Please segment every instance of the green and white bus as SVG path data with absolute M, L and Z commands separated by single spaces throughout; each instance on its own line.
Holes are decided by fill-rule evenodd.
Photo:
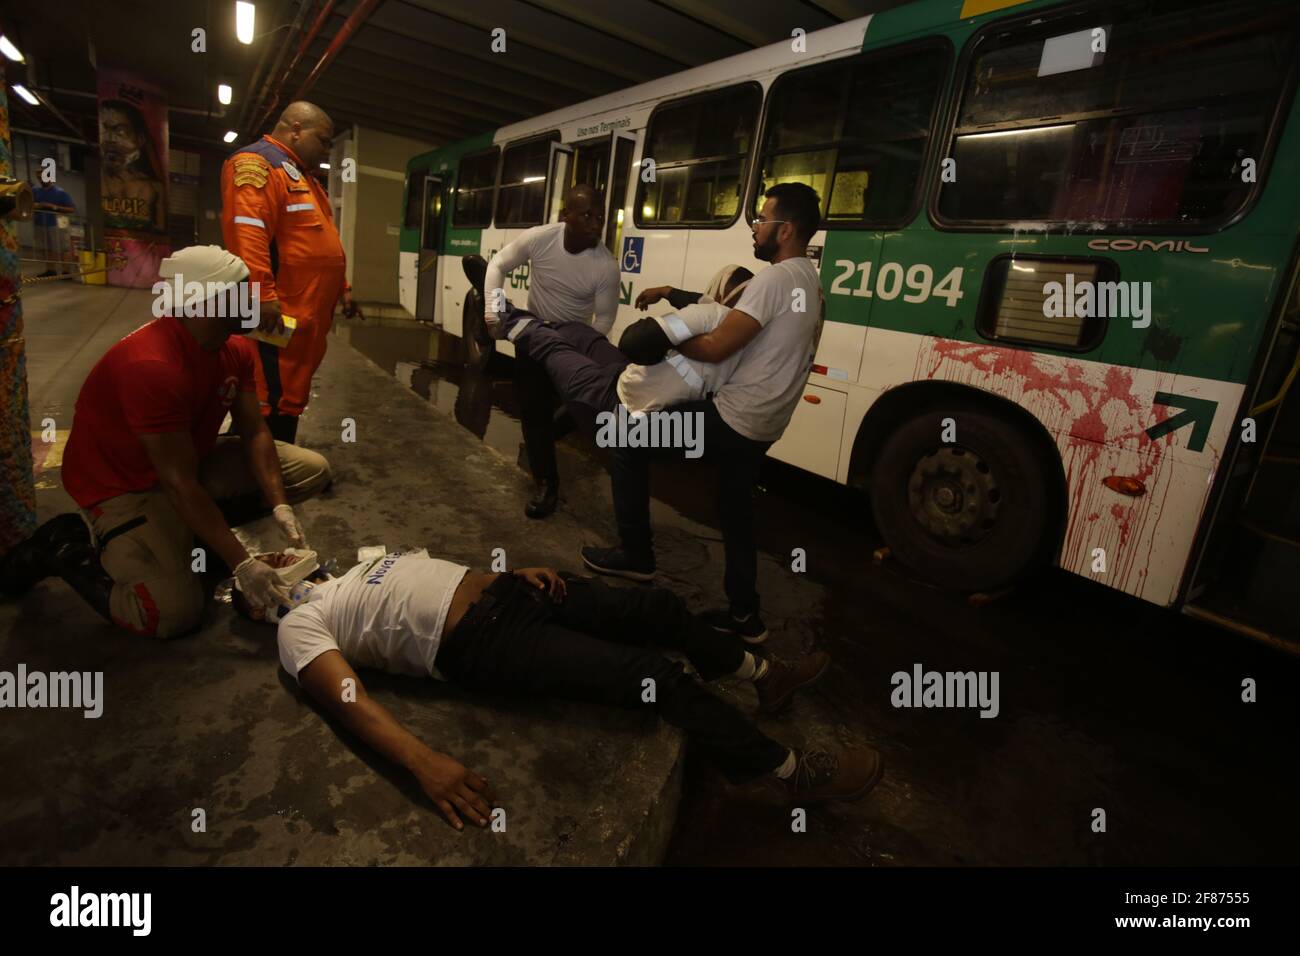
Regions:
M 1113 588 L 1288 646 L 1285 593 L 1300 567 L 1300 430 L 1286 427 L 1297 358 L 1296 252 L 1300 206 L 1300 123 L 1293 97 L 1300 5 L 1291 0 L 922 0 L 578 104 L 410 159 L 399 265 L 402 304 L 414 315 L 459 336 L 473 315 L 459 259 L 467 253 L 490 255 L 527 227 L 554 220 L 566 187 L 589 182 L 607 194 L 607 243 L 623 270 L 616 336 L 633 319 L 638 290 L 665 285 L 698 290 L 729 261 L 753 266 L 748 222 L 775 182 L 804 181 L 822 196 L 824 221 L 808 252 L 820 270 L 826 317 L 804 398 L 772 457 L 863 491 L 894 557 L 933 581 L 972 591 L 996 589 L 1049 562 Z M 1110 308 L 1070 307 L 1075 291 L 1090 283 Z M 508 296 L 526 302 L 527 271 L 511 274 Z M 462 336 L 469 360 L 482 358 L 471 336 Z

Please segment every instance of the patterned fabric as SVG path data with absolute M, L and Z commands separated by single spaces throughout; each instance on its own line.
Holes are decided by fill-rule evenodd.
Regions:
M 14 295 L 21 287 L 21 271 L 18 257 L 17 224 L 11 221 L 0 224 L 0 304 L 0 323 L 0 401 L 4 402 L 0 414 L 0 542 L 0 554 L 29 536 L 35 528 L 35 497 L 21 300 Z M 4 69 L 0 65 L 0 175 L 10 175 L 12 168 L 11 144 Z

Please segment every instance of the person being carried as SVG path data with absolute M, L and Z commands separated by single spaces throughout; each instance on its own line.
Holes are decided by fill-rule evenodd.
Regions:
M 507 338 L 514 343 L 517 355 L 523 354 L 541 365 L 576 422 L 590 432 L 596 429 L 599 413 L 615 411 L 620 403 L 632 414 L 642 414 L 689 401 L 705 399 L 725 383 L 740 360 L 739 353 L 717 363 L 697 362 L 675 351 L 676 344 L 712 331 L 722 322 L 753 276 L 745 267 L 731 264 L 718 272 L 704 294 L 683 294 L 683 306 L 665 315 L 644 318 L 625 329 L 617 348 L 592 327 L 577 323 L 552 323 L 523 310 L 510 309 L 501 322 Z
M 259 607 L 237 589 L 232 602 L 244 616 L 278 623 L 279 661 L 315 701 L 384 757 L 410 770 L 446 819 L 460 830 L 463 818 L 485 827 L 494 795 L 487 781 L 449 754 L 437 752 L 414 736 L 366 692 L 353 667 L 450 681 L 476 692 L 570 699 L 630 708 L 650 706 L 689 735 L 734 784 L 763 778 L 801 802 L 860 798 L 880 780 L 884 767 L 879 753 L 867 747 L 838 754 L 789 748 L 766 736 L 736 710 L 703 688 L 681 665 L 647 648 L 653 642 L 684 653 L 704 681 L 730 676 L 755 684 L 761 714 L 775 713 L 788 705 L 794 693 L 819 679 L 829 667 L 829 656 L 819 651 L 790 664 L 758 658 L 733 636 L 721 634 L 694 617 L 675 594 L 660 588 L 619 588 L 545 568 L 524 568 L 511 573 L 478 572 L 421 551 L 391 554 L 357 565 L 339 578 L 303 577 L 300 569 L 285 580 L 298 580 L 286 601 Z M 654 701 L 644 704 L 645 679 L 654 680 Z M 286 564 L 285 559 L 267 555 L 268 564 Z
M 589 325 L 603 337 L 612 329 L 618 308 L 619 276 L 617 264 L 602 242 L 604 222 L 604 201 L 601 194 L 587 185 L 577 185 L 565 194 L 558 222 L 527 229 L 486 262 L 479 256 L 465 256 L 461 264 L 473 287 L 484 302 L 484 327 L 491 338 L 504 338 L 503 320 L 510 310 L 504 291 L 505 275 L 528 263 L 528 308 L 531 313 L 553 323 L 578 322 Z M 555 396 L 545 371 L 526 356 L 515 355 L 515 376 L 520 398 L 520 416 L 530 467 L 538 489 L 524 510 L 529 518 L 544 518 L 553 513 L 558 502 L 559 477 L 556 456 Z

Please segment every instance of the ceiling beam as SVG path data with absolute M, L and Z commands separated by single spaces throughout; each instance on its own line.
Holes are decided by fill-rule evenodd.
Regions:
M 471 4 L 458 0 L 401 0 L 407 4 L 440 16 L 470 25 L 483 35 L 498 27 L 506 30 L 507 54 L 512 40 L 622 78 L 633 84 L 680 70 L 687 62 L 675 55 L 664 55 L 651 50 L 639 42 L 631 42 L 614 36 L 584 21 L 577 22 L 543 9 L 513 0 L 476 0 Z
M 695 66 L 749 50 L 751 45 L 676 13 L 648 0 L 621 0 L 616 4 L 598 5 L 580 0 L 528 0 L 529 4 L 597 29 L 606 34 L 637 45 L 687 66 Z

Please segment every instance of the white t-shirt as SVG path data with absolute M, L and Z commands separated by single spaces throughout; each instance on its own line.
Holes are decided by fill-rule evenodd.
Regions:
M 494 255 L 489 263 L 485 280 L 486 307 L 488 311 L 505 312 L 505 294 L 494 296 L 492 290 L 505 288 L 505 275 L 529 261 L 528 311 L 551 321 L 581 321 L 590 323 L 603 334 L 608 334 L 615 321 L 619 296 L 619 272 L 616 262 L 602 243 L 575 255 L 564 248 L 565 223 L 553 223 L 528 229 Z
M 740 361 L 743 349 L 720 363 L 709 363 L 692 360 L 671 349 L 663 361 L 651 366 L 629 365 L 621 374 L 617 383 L 617 390 L 620 401 L 632 413 L 647 412 L 690 401 L 702 399 L 715 392 L 726 382 Z M 679 344 L 687 339 L 714 331 L 731 309 L 705 297 L 699 302 L 654 318 L 673 344 Z
M 763 328 L 740 352 L 740 362 L 713 399 L 722 419 L 737 432 L 755 441 L 773 442 L 780 439 L 793 414 L 811 370 L 821 318 L 820 280 L 815 267 L 806 256 L 795 256 L 762 270 L 751 280 L 734 308 L 755 318 Z M 794 305 L 801 300 L 803 311 L 796 311 Z M 794 295 L 802 289 L 802 297 Z
M 429 557 L 425 550 L 405 554 L 395 553 L 355 566 L 341 577 L 315 585 L 306 603 L 292 610 L 278 625 L 278 643 L 281 665 L 294 677 L 315 658 L 330 650 L 338 650 L 350 664 L 403 675 L 443 677 L 433 665 L 452 598 L 468 567 Z

